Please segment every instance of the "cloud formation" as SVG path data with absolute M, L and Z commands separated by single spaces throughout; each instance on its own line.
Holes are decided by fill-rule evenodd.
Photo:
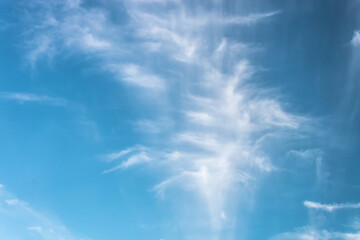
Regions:
M 167 177 L 153 188 L 159 196 L 164 197 L 168 191 L 176 190 L 180 194 L 196 199 L 193 220 L 200 223 L 208 229 L 209 237 L 214 238 L 219 237 L 225 226 L 231 222 L 235 222 L 234 210 L 236 206 L 235 202 L 244 200 L 243 192 L 250 191 L 257 178 L 276 169 L 269 157 L 262 149 L 263 142 L 271 141 L 271 135 L 265 140 L 264 135 L 271 133 L 280 138 L 291 137 L 292 132 L 301 132 L 307 118 L 287 112 L 280 101 L 269 92 L 252 83 L 252 77 L 258 73 L 258 67 L 252 65 L 245 55 L 252 49 L 245 43 L 231 41 L 221 34 L 214 34 L 224 28 L 230 27 L 234 24 L 249 26 L 276 17 L 279 11 L 230 18 L 220 16 L 217 11 L 204 12 L 199 5 L 199 11 L 190 11 L 184 3 L 176 1 L 176 10 L 170 12 L 150 10 L 139 3 L 128 2 L 127 7 L 132 20 L 131 25 L 139 40 L 138 44 L 151 54 L 165 56 L 168 62 L 174 65 L 185 64 L 185 68 L 176 69 L 184 90 L 177 95 L 182 107 L 176 110 L 180 115 L 181 127 L 166 136 L 165 151 L 156 145 L 147 147 L 154 153 L 152 157 L 144 153 L 126 159 L 105 173 L 135 165 L 151 163 L 152 168 L 159 166 Z M 191 68 L 194 74 L 189 75 L 183 74 L 187 68 Z M 230 64 L 225 68 L 222 63 L 226 60 L 230 60 Z M 180 204 L 179 208 L 187 207 Z M 200 217 L 196 218 L 197 213 Z
M 356 232 L 352 233 L 334 232 L 326 230 L 318 230 L 307 227 L 302 228 L 298 229 L 294 232 L 288 232 L 277 235 L 269 239 L 272 240 L 358 240 L 360 237 L 360 233 Z
M 6 188 L 1 185 L 0 192 L 0 239 L 13 239 L 46 240 L 87 240 L 84 238 L 78 237 L 72 234 L 65 226 L 54 219 L 48 217 L 32 208 L 32 206 L 28 203 L 18 199 L 12 194 L 6 190 Z
M 164 86 L 164 80 L 157 76 L 149 73 L 145 70 L 139 66 L 134 64 L 128 64 L 121 66 L 116 65 L 112 65 L 108 64 L 107 68 L 116 75 L 120 75 L 118 77 L 124 81 L 130 84 L 148 89 L 163 90 Z
M 360 208 L 360 203 L 349 203 L 331 204 L 323 204 L 315 202 L 309 201 L 304 201 L 304 205 L 308 208 L 320 210 L 331 212 L 335 210 L 344 209 L 356 209 Z
M 358 31 L 354 31 L 354 33 L 353 37 L 351 41 L 351 44 L 354 46 L 359 46 L 360 44 L 360 32 Z
M 195 199 L 191 216 L 180 216 L 180 223 L 188 222 L 189 218 L 201 225 L 209 234 L 202 238 L 218 239 L 227 225 L 236 222 L 235 210 L 238 202 L 245 201 L 257 179 L 275 170 L 276 167 L 262 146 L 274 137 L 282 139 L 292 138 L 292 134 L 301 132 L 308 119 L 287 111 L 278 94 L 258 86 L 252 79 L 261 72 L 261 66 L 252 65 L 249 56 L 255 43 L 236 41 L 227 37 L 224 32 L 233 28 L 243 32 L 245 28 L 260 27 L 259 23 L 269 21 L 279 15 L 279 10 L 249 14 L 244 16 L 224 16 L 215 8 L 208 9 L 200 3 L 194 8 L 181 1 L 162 2 L 156 1 L 124 1 L 129 20 L 125 25 L 117 25 L 112 22 L 105 8 L 87 8 L 79 1 L 56 1 L 44 2 L 40 1 L 42 11 L 33 15 L 33 21 L 37 22 L 32 39 L 29 43 L 29 60 L 31 65 L 36 65 L 37 61 L 50 52 L 52 57 L 59 51 L 79 52 L 98 60 L 101 70 L 110 73 L 117 81 L 144 89 L 166 92 L 161 97 L 161 101 L 167 103 L 170 96 L 178 101 L 178 105 L 169 105 L 163 116 L 157 116 L 157 119 L 171 119 L 177 123 L 177 128 L 166 133 L 161 145 L 151 144 L 146 147 L 132 146 L 117 153 L 110 154 L 106 158 L 112 166 L 102 173 L 107 173 L 143 165 L 150 165 L 163 175 L 163 181 L 153 187 L 158 196 L 164 196 L 167 192 L 175 189 L 180 196 Z M 141 125 L 161 126 L 161 122 L 157 124 L 155 119 L 150 119 L 145 122 L 136 122 Z M 179 203 L 178 208 L 187 208 L 187 204 Z M 174 112 L 178 117 L 174 119 L 168 112 Z M 160 131 L 150 131 L 149 136 Z M 130 38 L 135 41 L 125 41 Z M 157 60 L 162 64 L 156 65 Z
M 40 95 L 29 93 L 9 92 L 0 92 L 0 98 L 6 100 L 11 100 L 16 101 L 20 103 L 32 102 L 36 103 L 45 104 L 51 105 L 64 106 L 67 104 L 66 100 L 58 98 L 54 98 L 44 95 Z

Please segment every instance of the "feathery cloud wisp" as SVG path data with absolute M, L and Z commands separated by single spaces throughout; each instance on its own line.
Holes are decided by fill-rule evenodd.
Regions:
M 360 233 L 358 232 L 350 233 L 352 232 L 346 233 L 348 232 L 336 232 L 325 230 L 326 229 L 322 230 L 313 229 L 309 227 L 302 227 L 304 228 L 300 228 L 293 232 L 288 232 L 279 234 L 270 238 L 270 240 L 356 240 L 360 239 Z
M 131 167 L 135 165 L 148 162 L 152 160 L 151 154 L 151 150 L 148 148 L 144 147 L 140 145 L 137 145 L 137 146 L 129 148 L 126 149 L 116 153 L 112 153 L 105 156 L 105 159 L 109 162 L 111 162 L 117 160 L 121 160 L 121 163 L 110 169 L 104 171 L 101 173 L 109 173 L 117 170 L 124 169 Z
M 242 198 L 241 191 L 251 191 L 250 185 L 255 183 L 254 179 L 275 169 L 270 159 L 262 149 L 259 139 L 262 135 L 270 132 L 279 133 L 286 137 L 290 136 L 292 131 L 300 131 L 306 118 L 287 112 L 279 101 L 272 95 L 260 90 L 255 84 L 251 84 L 251 79 L 258 69 L 250 63 L 244 53 L 248 51 L 247 44 L 233 43 L 222 36 L 209 32 L 209 28 L 219 29 L 233 26 L 234 24 L 245 25 L 252 25 L 277 15 L 279 10 L 263 14 L 251 14 L 244 17 L 228 18 L 220 16 L 215 12 L 189 11 L 183 3 L 178 1 L 179 8 L 161 13 L 140 6 L 130 1 L 127 5 L 132 20 L 131 25 L 142 46 L 151 53 L 164 55 L 169 63 L 183 62 L 197 74 L 185 76 L 186 71 L 178 70 L 184 76 L 180 80 L 186 90 L 178 95 L 182 104 L 179 110 L 181 117 L 181 127 L 167 135 L 166 151 L 162 151 L 156 146 L 149 146 L 156 154 L 150 160 L 128 159 L 105 172 L 121 169 L 138 164 L 151 163 L 152 168 L 158 166 L 163 169 L 167 177 L 153 188 L 159 196 L 163 196 L 172 188 L 185 195 L 190 194 L 198 200 L 199 208 L 208 215 L 194 221 L 203 221 L 213 234 L 212 238 L 218 237 L 224 226 L 235 219 L 231 198 Z M 221 62 L 231 59 L 231 63 L 225 70 Z M 147 48 L 150 42 L 156 48 Z
M 48 217 L 40 212 L 32 208 L 30 204 L 21 200 L 17 199 L 14 195 L 7 191 L 5 187 L 0 187 L 0 225 L 2 226 L 0 230 L 0 239 L 28 239 L 51 240 L 58 239 L 77 240 L 82 239 L 75 236 L 62 224 L 56 220 Z
M 309 201 L 304 201 L 304 205 L 308 208 L 327 211 L 330 212 L 331 212 L 335 210 L 344 209 L 356 209 L 360 208 L 360 203 L 349 203 L 331 204 L 323 204 L 315 202 Z
M 32 102 L 44 104 L 63 106 L 67 104 L 66 100 L 58 98 L 54 98 L 44 95 L 40 95 L 28 93 L 7 92 L 6 92 L 0 92 L 0 98 L 7 100 L 13 100 L 22 103 L 28 102 Z
M 228 18 L 216 11 L 205 8 L 199 3 L 199 7 L 190 9 L 184 2 L 174 0 L 175 7 L 172 11 L 168 11 L 166 4 L 158 4 L 155 8 L 143 7 L 153 3 L 143 1 L 125 1 L 125 6 L 130 19 L 126 26 L 116 26 L 108 17 L 104 9 L 88 8 L 80 4 L 58 3 L 61 14 L 54 14 L 50 11 L 52 23 L 37 24 L 42 27 L 35 38 L 54 36 L 48 44 L 50 47 L 55 45 L 65 51 L 76 51 L 95 57 L 100 62 L 102 70 L 112 73 L 115 79 L 148 90 L 161 90 L 165 92 L 162 101 L 168 103 L 167 95 L 174 94 L 180 104 L 170 110 L 179 114 L 178 127 L 166 133 L 161 146 L 154 144 L 145 149 L 132 148 L 107 156 L 113 166 L 106 173 L 150 163 L 153 168 L 158 167 L 164 176 L 163 180 L 153 188 L 160 195 L 171 189 L 176 189 L 177 193 L 195 199 L 192 213 L 210 235 L 211 240 L 218 238 L 226 225 L 236 220 L 235 207 L 237 201 L 245 200 L 245 192 L 252 192 L 250 185 L 255 184 L 257 178 L 274 170 L 275 166 L 262 147 L 263 142 L 270 141 L 271 137 L 259 142 L 263 135 L 271 133 L 281 138 L 291 137 L 291 133 L 301 131 L 306 118 L 288 112 L 275 95 L 265 91 L 251 80 L 258 71 L 258 67 L 251 64 L 247 56 L 251 44 L 229 41 L 224 34 L 224 29 L 256 27 L 256 23 L 269 20 L 280 12 L 272 11 Z M 151 59 L 158 59 L 168 64 L 162 68 L 176 72 L 178 88 L 173 86 L 163 72 L 153 66 L 153 61 L 144 62 L 151 54 Z M 124 41 L 124 34 L 137 41 Z M 177 204 L 179 209 L 188 206 Z M 165 114 L 160 119 L 171 118 Z M 151 122 L 141 122 L 145 125 Z M 40 52 L 35 57 L 40 57 Z M 225 60 L 228 64 L 224 66 Z
M 133 64 L 118 65 L 108 64 L 106 68 L 110 71 L 119 76 L 118 77 L 118 78 L 125 82 L 130 84 L 148 89 L 162 90 L 164 87 L 164 80 L 157 76 L 149 73 L 144 69 L 137 65 Z

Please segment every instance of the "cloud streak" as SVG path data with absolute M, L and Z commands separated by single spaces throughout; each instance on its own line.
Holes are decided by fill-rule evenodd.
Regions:
M 148 148 L 144 147 L 140 145 L 137 145 L 137 146 L 129 148 L 126 149 L 116 153 L 112 153 L 105 156 L 105 159 L 110 162 L 115 161 L 121 161 L 121 163 L 110 169 L 106 170 L 102 172 L 104 174 L 113 172 L 117 170 L 124 169 L 140 164 L 150 162 L 153 158 L 149 155 L 152 155 L 151 150 Z
M 0 187 L 0 225 L 2 226 L 0 229 L 0 239 L 28 239 L 51 240 L 57 239 L 60 240 L 64 239 L 71 240 L 85 240 L 85 238 L 81 238 L 74 235 L 62 224 L 56 220 L 48 217 L 34 209 L 30 204 L 21 200 L 17 199 L 14 195 L 7 191 L 5 187 Z
M 272 240 L 356 240 L 360 238 L 360 233 L 358 232 L 352 232 L 354 233 L 348 232 L 341 232 L 329 231 L 325 229 L 321 230 L 318 230 L 310 227 L 302 227 L 293 232 L 288 232 L 279 234 L 269 239 Z
M 120 79 L 125 82 L 130 84 L 148 89 L 161 90 L 163 90 L 165 85 L 164 80 L 159 77 L 148 72 L 139 66 L 134 64 L 118 65 L 114 65 L 110 64 L 106 66 L 110 71 L 119 76 L 119 80 Z
M 46 104 L 50 105 L 63 106 L 67 105 L 67 104 L 66 100 L 58 98 L 54 98 L 44 95 L 40 95 L 28 93 L 8 92 L 0 92 L 0 98 L 6 100 L 11 100 L 16 101 L 20 103 L 34 102 L 35 103 Z
M 336 210 L 345 209 L 356 209 L 360 208 L 360 203 L 349 203 L 331 204 L 323 204 L 315 202 L 309 201 L 304 201 L 304 205 L 308 208 L 312 209 L 321 210 L 325 211 L 332 212 Z

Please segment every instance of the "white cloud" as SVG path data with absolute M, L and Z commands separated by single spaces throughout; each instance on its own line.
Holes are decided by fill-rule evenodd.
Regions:
M 36 210 L 31 205 L 31 204 L 17 198 L 3 187 L 0 190 L 0 202 L 5 202 L 6 204 L 1 204 L 0 219 L 0 239 L 28 239 L 51 240 L 57 239 L 60 240 L 66 239 L 67 240 L 85 240 L 74 235 L 61 223 L 53 218 L 51 218 Z
M 251 65 L 244 55 L 249 49 L 248 45 L 240 42 L 233 43 L 220 34 L 212 34 L 234 24 L 251 25 L 269 18 L 279 13 L 280 11 L 229 18 L 221 16 L 215 12 L 190 11 L 179 1 L 175 3 L 178 7 L 173 11 L 162 12 L 142 7 L 129 1 L 127 5 L 131 19 L 131 28 L 140 40 L 139 45 L 153 54 L 159 53 L 166 56 L 170 64 L 174 61 L 185 62 L 196 74 L 188 75 L 180 68 L 178 72 L 185 90 L 179 94 L 181 105 L 179 111 L 182 115 L 181 127 L 167 137 L 166 147 L 169 151 L 177 154 L 169 155 L 168 151 L 162 152 L 152 145 L 152 153 L 145 152 L 141 155 L 135 154 L 105 172 L 109 172 L 140 164 L 151 162 L 153 167 L 159 166 L 168 177 L 154 187 L 158 196 L 163 196 L 171 189 L 183 190 L 185 194 L 192 194 L 199 202 L 199 209 L 194 208 L 194 212 L 205 212 L 207 216 L 201 215 L 200 221 L 206 222 L 215 235 L 224 227 L 224 220 L 231 222 L 235 217 L 232 199 L 244 197 L 239 193 L 251 190 L 248 186 L 255 183 L 256 177 L 275 169 L 269 158 L 263 151 L 259 138 L 264 134 L 281 132 L 283 136 L 288 137 L 287 131 L 301 131 L 301 126 L 306 122 L 305 118 L 287 112 L 279 101 L 271 94 L 250 83 L 253 75 L 257 72 L 257 68 Z M 151 82 L 150 86 L 157 86 L 153 80 L 147 81 L 138 65 L 114 65 L 113 72 L 117 72 L 125 81 L 140 85 Z M 226 70 L 221 66 L 225 58 L 233 60 Z M 263 141 L 271 141 L 270 137 Z
M 226 220 L 227 220 L 227 216 L 226 216 L 225 212 L 222 211 L 221 213 L 221 217 L 220 215 L 221 219 Z
M 110 169 L 103 171 L 103 173 L 109 173 L 120 169 L 124 169 L 140 164 L 149 162 L 153 159 L 149 155 L 154 154 L 147 148 L 139 145 L 134 147 L 123 150 L 117 153 L 113 153 L 106 156 L 107 161 L 113 161 L 119 159 L 123 160 L 122 161 L 121 163 Z M 127 156 L 126 160 L 122 159 Z
M 323 154 L 321 149 L 302 149 L 298 150 L 290 150 L 288 153 L 288 155 L 294 155 L 292 156 L 298 157 L 304 159 L 314 159 L 318 157 L 321 157 L 322 155 Z
M 120 166 L 123 168 L 127 168 L 135 165 L 141 163 L 150 161 L 152 159 L 144 152 L 139 152 L 141 153 L 132 156 L 121 164 Z
M 8 100 L 13 100 L 22 103 L 29 102 L 33 102 L 47 104 L 53 105 L 64 106 L 67 104 L 66 100 L 58 98 L 54 98 L 44 95 L 40 95 L 28 93 L 7 92 L 0 92 L 0 98 Z
M 58 36 L 49 45 L 58 44 L 60 49 L 65 48 L 95 57 L 99 60 L 102 70 L 112 73 L 117 80 L 148 90 L 160 90 L 167 93 L 162 96 L 162 102 L 168 102 L 167 94 L 179 101 L 175 109 L 170 110 L 181 114 L 178 124 L 162 141 L 161 152 L 156 144 L 146 149 L 133 148 L 108 156 L 109 161 L 122 161 L 102 173 L 107 173 L 149 163 L 162 170 L 166 178 L 154 188 L 160 195 L 164 195 L 169 188 L 184 190 L 184 194 L 190 194 L 196 201 L 192 210 L 208 231 L 214 233 L 214 240 L 224 227 L 224 219 L 235 219 L 235 202 L 240 202 L 250 195 L 241 194 L 251 190 L 250 185 L 255 183 L 257 177 L 272 171 L 275 167 L 262 148 L 262 142 L 271 141 L 271 137 L 258 141 L 263 135 L 271 133 L 277 137 L 285 139 L 291 136 L 291 132 L 301 131 L 306 119 L 288 112 L 275 94 L 264 90 L 252 82 L 253 75 L 258 73 L 258 68 L 250 64 L 247 55 L 251 47 L 246 43 L 229 41 L 223 33 L 235 24 L 244 29 L 262 21 L 267 21 L 280 12 L 255 13 L 244 16 L 224 17 L 217 11 L 212 11 L 199 5 L 195 8 L 190 9 L 180 1 L 173 1 L 174 6 L 170 12 L 166 4 L 158 4 L 153 8 L 148 6 L 150 2 L 126 1 L 125 5 L 130 17 L 126 26 L 117 26 L 110 21 L 105 10 L 95 8 L 87 9 L 79 4 L 63 6 L 61 16 L 53 16 L 56 21 L 45 26 L 51 30 L 44 32 L 44 36 Z M 173 86 L 159 74 L 168 68 L 175 69 L 179 88 Z M 168 65 L 161 69 L 153 67 L 153 60 L 159 58 Z M 149 126 L 162 126 L 153 122 L 140 121 L 138 125 Z M 136 41 L 124 41 L 125 34 Z M 170 117 L 165 114 L 158 119 Z M 177 205 L 180 209 L 187 206 Z M 224 68 L 224 61 L 229 62 Z
M 83 7 L 81 1 L 53 1 L 39 1 L 31 4 L 37 5 L 39 10 L 33 14 L 31 20 L 33 25 L 26 23 L 31 28 L 26 30 L 27 34 L 24 35 L 29 39 L 26 44 L 28 51 L 27 57 L 31 66 L 35 66 L 38 60 L 45 56 L 51 59 L 56 55 L 64 51 L 68 51 L 80 53 L 94 57 L 100 62 L 101 70 L 109 72 L 113 74 L 116 80 L 125 82 L 142 88 L 162 90 L 165 86 L 165 82 L 161 77 L 157 76 L 138 64 L 128 63 L 123 58 L 132 53 L 130 43 L 125 43 L 123 39 L 124 35 L 124 27 L 114 25 L 108 18 L 108 12 L 104 9 L 97 8 L 87 9 Z
M 28 230 L 33 231 L 40 233 L 42 233 L 43 230 L 42 227 L 38 226 L 31 226 L 33 227 L 28 227 Z
M 360 219 L 359 218 L 355 218 L 352 224 L 351 225 L 352 228 L 357 230 L 360 231 Z
M 27 203 L 22 201 L 18 199 L 9 199 L 4 201 L 6 202 L 6 203 L 11 206 L 26 206 L 27 204 Z
M 136 148 L 127 148 L 127 149 L 119 151 L 119 152 L 109 154 L 105 156 L 105 159 L 110 162 L 115 160 L 121 158 L 121 157 L 126 155 L 133 151 Z
M 273 16 L 281 13 L 281 11 L 271 11 L 273 12 L 261 13 L 251 14 L 247 16 L 230 18 L 228 19 L 224 19 L 223 21 L 224 23 L 243 24 L 252 24 L 264 19 L 265 18 L 271 17 Z
M 159 125 L 158 122 L 149 120 L 140 120 L 138 121 L 137 121 L 135 125 L 136 125 L 136 129 L 143 132 L 153 133 L 157 133 L 161 131 L 158 125 Z
M 27 57 L 31 66 L 33 67 L 35 66 L 37 61 L 44 55 L 48 57 L 48 58 L 52 58 L 55 53 L 55 49 L 52 43 L 53 40 L 51 35 L 44 35 L 36 38 L 31 41 L 29 41 L 29 45 L 31 46 L 31 50 L 29 52 Z
M 360 203 L 349 203 L 331 204 L 323 204 L 315 202 L 309 201 L 304 201 L 304 205 L 309 208 L 326 211 L 331 212 L 335 210 L 344 209 L 355 209 L 360 208 Z
M 168 131 L 172 125 L 172 121 L 167 118 L 158 118 L 156 119 L 151 119 L 153 120 L 147 119 L 142 119 L 135 122 L 134 123 L 134 129 L 137 131 L 147 134 L 157 134 Z
M 349 117 L 347 119 L 347 124 L 351 126 L 357 124 L 358 119 L 360 115 L 360 102 L 358 101 L 359 83 L 359 77 L 358 79 L 359 71 L 360 53 L 359 49 L 360 43 L 360 29 L 354 30 L 352 38 L 350 42 L 351 46 L 352 46 L 351 50 L 351 54 L 349 56 L 348 70 L 346 82 L 342 92 L 343 97 L 341 107 L 345 110 Z
M 185 114 L 189 120 L 195 122 L 193 123 L 198 123 L 200 125 L 211 125 L 214 121 L 213 117 L 211 116 L 207 113 L 199 112 L 189 111 L 185 113 Z
M 109 64 L 107 67 L 110 71 L 114 73 L 119 75 L 118 78 L 125 82 L 138 86 L 143 87 L 149 89 L 162 90 L 164 87 L 164 80 L 155 75 L 152 74 L 147 72 L 146 70 L 139 66 L 134 64 L 119 65 L 115 65 Z
M 320 230 L 306 226 L 306 227 L 299 228 L 297 229 L 293 232 L 288 232 L 282 233 L 270 238 L 270 240 L 356 240 L 360 239 L 360 233 L 358 232 L 349 233 L 343 232 L 338 232 L 326 230 L 327 229 Z
M 128 4 L 130 14 L 134 22 L 137 31 L 140 37 L 152 42 L 153 43 L 160 43 L 157 47 L 157 49 L 170 53 L 173 58 L 178 61 L 196 64 L 202 64 L 203 60 L 199 55 L 209 43 L 200 35 L 207 34 L 207 27 L 222 27 L 233 24 L 240 24 L 245 25 L 254 24 L 260 21 L 280 13 L 279 11 L 275 11 L 264 13 L 251 14 L 247 16 L 234 17 L 230 18 L 224 17 L 214 13 L 200 12 L 197 14 L 192 14 L 186 11 L 185 7 L 181 1 L 176 1 L 179 11 L 175 12 L 169 11 L 162 13 L 157 12 L 154 14 L 148 11 L 145 11 L 136 4 Z M 152 46 L 148 50 L 153 51 Z
M 351 41 L 351 44 L 354 46 L 359 46 L 360 44 L 360 31 L 354 31 L 354 33 L 353 37 Z

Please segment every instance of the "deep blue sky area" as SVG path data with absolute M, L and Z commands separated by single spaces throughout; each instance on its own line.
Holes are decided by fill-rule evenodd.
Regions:
M 0 239 L 13 240 L 316 240 L 360 240 L 360 67 L 360 2 L 353 0 L 286 1 L 282 0 L 198 1 L 164 0 L 49 0 L 11 1 L 5 0 L 0 2 Z

